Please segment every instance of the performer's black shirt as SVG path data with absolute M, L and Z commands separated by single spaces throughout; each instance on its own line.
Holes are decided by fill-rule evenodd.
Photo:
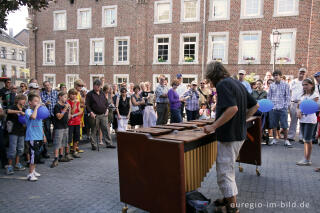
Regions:
M 247 128 L 246 127 L 246 111 L 250 108 L 257 104 L 256 100 L 249 94 L 244 86 L 237 80 L 230 78 L 225 78 L 217 83 L 216 87 L 217 93 L 216 120 L 218 119 L 228 107 L 237 106 L 238 110 L 234 117 L 226 123 L 220 127 L 216 129 L 217 140 L 221 142 L 228 142 L 243 141 L 246 137 Z

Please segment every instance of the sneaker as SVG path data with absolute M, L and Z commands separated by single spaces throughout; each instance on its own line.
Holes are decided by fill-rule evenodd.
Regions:
M 67 158 L 65 159 L 68 159 L 70 161 L 74 159 L 71 154 L 67 154 L 65 157 Z
M 97 147 L 93 144 L 91 144 L 92 148 L 93 151 L 97 149 Z
M 58 166 L 58 160 L 56 158 L 52 163 L 50 167 L 50 168 L 54 168 L 54 167 Z
M 107 145 L 106 148 L 116 149 L 115 148 L 117 147 L 113 145 Z
M 64 156 L 62 157 L 57 161 L 62 162 L 69 162 L 71 160 L 68 159 Z
M 33 171 L 33 173 L 36 177 L 40 177 L 42 175 L 40 173 L 36 172 L 35 168 Z
M 103 145 L 103 143 L 104 142 L 100 141 L 99 145 Z
M 36 181 L 39 179 L 33 174 L 35 173 L 31 173 L 27 175 L 27 180 L 30 181 Z
M 6 173 L 7 175 L 11 175 L 15 173 L 14 172 L 13 166 L 9 165 L 7 166 L 6 167 Z
M 73 155 L 74 158 L 81 158 L 81 157 L 78 152 L 74 152 Z
M 309 161 L 305 159 L 304 159 L 300 160 L 300 161 L 296 163 L 296 165 L 303 166 L 309 166 L 313 163 L 309 160 Z
M 21 163 L 17 163 L 19 164 L 16 164 L 14 170 L 17 171 L 24 171 L 25 169 L 25 168 Z
M 79 153 L 83 153 L 85 151 L 78 148 L 75 150 Z
M 287 140 L 285 140 L 284 146 L 291 147 L 292 147 L 292 144 Z
M 299 143 L 304 144 L 304 141 L 301 139 L 299 139 Z
M 275 144 L 276 145 L 278 141 L 277 139 L 272 139 L 270 143 L 268 144 L 272 145 Z

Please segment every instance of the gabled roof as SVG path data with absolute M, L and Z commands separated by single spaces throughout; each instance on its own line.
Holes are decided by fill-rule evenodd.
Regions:
M 0 41 L 6 43 L 14 44 L 15 45 L 24 46 L 23 44 L 14 38 L 8 35 L 5 31 L 1 30 L 0 31 Z
M 14 38 L 18 38 L 17 37 L 24 32 L 27 32 L 25 33 L 29 34 L 29 30 L 26 29 L 22 29 L 21 31 L 14 36 Z

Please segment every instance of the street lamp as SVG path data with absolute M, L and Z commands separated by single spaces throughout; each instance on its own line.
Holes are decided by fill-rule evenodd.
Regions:
M 274 49 L 273 64 L 273 73 L 275 69 L 276 57 L 276 50 L 279 46 L 280 45 L 281 33 L 279 31 L 275 30 L 275 32 L 274 30 L 270 36 L 270 39 L 271 45 Z

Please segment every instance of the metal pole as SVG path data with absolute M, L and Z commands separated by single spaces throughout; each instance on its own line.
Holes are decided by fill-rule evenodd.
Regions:
M 275 71 L 275 67 L 276 57 L 276 44 L 274 44 L 274 52 L 273 65 L 273 73 Z
M 203 21 L 202 38 L 202 66 L 201 79 L 204 79 L 205 73 L 204 75 L 205 65 L 205 58 L 204 60 L 205 54 L 205 48 L 206 32 L 206 0 L 204 0 L 203 11 Z

